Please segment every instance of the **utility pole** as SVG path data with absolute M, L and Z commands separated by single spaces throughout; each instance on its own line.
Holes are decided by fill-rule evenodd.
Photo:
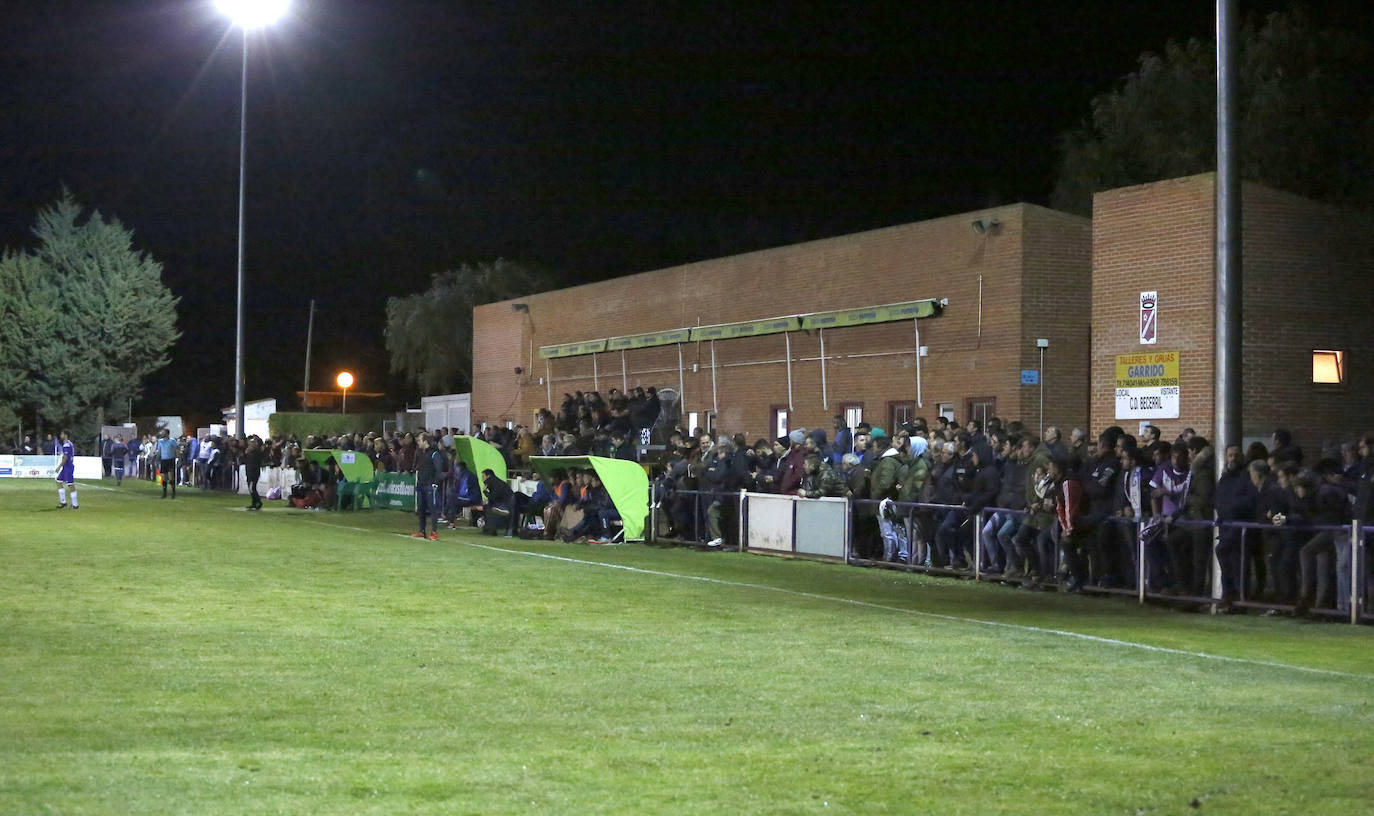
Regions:
M 304 384 L 303 388 L 302 407 L 303 412 L 309 412 L 309 393 L 312 343 L 313 339 L 313 321 L 315 313 L 315 300 L 311 298 L 307 336 L 307 345 L 305 359 Z

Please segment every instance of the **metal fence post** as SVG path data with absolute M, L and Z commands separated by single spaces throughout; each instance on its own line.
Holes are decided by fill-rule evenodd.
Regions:
M 701 501 L 701 494 L 700 489 L 693 491 L 694 505 L 694 511 L 692 527 L 693 540 L 699 542 L 708 540 L 703 537 L 701 526 L 704 520 L 702 516 Z M 705 534 L 709 536 L 709 531 Z
M 655 484 L 651 482 L 649 488 L 649 508 L 648 543 L 653 544 L 657 543 L 657 528 L 658 504 L 656 500 L 656 491 Z
M 1212 551 L 1210 568 L 1212 577 L 1211 586 L 1212 601 L 1210 605 L 1210 614 L 1216 615 L 1221 607 L 1218 601 L 1223 593 L 1221 589 L 1222 579 L 1218 549 L 1221 530 L 1221 522 L 1214 520 L 1211 529 L 1211 537 Z
M 913 567 L 915 560 L 915 509 L 908 507 L 908 511 L 903 520 L 903 525 L 905 529 L 905 536 L 907 540 L 907 555 L 905 563 L 906 567 Z
M 851 563 L 852 553 L 853 516 L 852 513 L 852 499 L 846 495 L 845 500 L 845 524 L 844 553 L 844 561 L 847 565 Z
M 1360 594 L 1359 590 L 1362 582 L 1362 576 L 1359 567 L 1362 560 L 1363 538 L 1360 520 L 1352 520 L 1350 540 L 1350 623 L 1358 625 L 1360 618 Z
M 981 579 L 981 559 L 983 543 L 982 540 L 982 530 L 984 522 L 984 510 L 979 510 L 974 515 L 973 520 L 975 524 L 974 531 L 974 577 L 976 581 Z
M 1145 543 L 1143 535 L 1144 523 L 1143 517 L 1137 516 L 1134 521 L 1136 532 L 1137 570 L 1137 588 L 1138 602 L 1143 605 L 1146 601 L 1147 571 Z
M 737 551 L 743 553 L 746 549 L 746 540 L 747 532 L 745 506 L 748 494 L 746 489 L 741 488 L 739 492 L 738 517 L 737 531 L 738 539 Z

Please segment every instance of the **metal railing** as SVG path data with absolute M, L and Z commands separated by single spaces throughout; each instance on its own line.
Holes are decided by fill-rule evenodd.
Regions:
M 960 505 L 923 502 L 894 502 L 888 523 L 901 528 L 882 556 L 873 548 L 882 541 L 878 521 L 880 501 L 846 498 L 843 562 L 859 566 L 876 566 L 1010 584 L 1135 597 L 1138 603 L 1158 602 L 1200 605 L 1215 613 L 1234 607 L 1293 612 L 1297 598 L 1315 588 L 1308 601 L 1327 595 L 1320 588 L 1336 573 L 1334 604 L 1310 610 L 1312 614 L 1349 620 L 1353 624 L 1374 622 L 1366 544 L 1374 525 L 1281 525 L 1236 521 L 1102 517 L 1082 527 L 1069 543 L 1070 553 L 1057 520 L 1018 541 L 1017 558 L 1041 560 L 1033 578 L 1030 570 L 1008 573 L 1006 544 L 988 522 L 995 518 L 1024 524 L 1031 512 L 996 506 L 974 511 Z M 737 520 L 728 549 L 742 551 L 784 551 L 799 555 L 818 555 L 798 547 L 794 529 L 791 547 L 749 547 L 749 508 L 753 498 L 790 499 L 803 505 L 811 500 L 762 494 L 671 489 L 651 498 L 649 541 L 664 538 L 661 517 L 675 517 L 678 541 L 706 542 L 707 508 L 719 499 Z M 1064 580 L 1068 565 L 1075 567 L 1072 585 Z M 1184 531 L 1202 532 L 1189 540 L 1177 536 Z M 1225 531 L 1238 531 L 1234 540 L 1222 541 Z M 1183 557 L 1194 559 L 1185 567 Z

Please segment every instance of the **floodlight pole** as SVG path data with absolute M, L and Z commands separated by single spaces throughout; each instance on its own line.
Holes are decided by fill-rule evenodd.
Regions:
M 238 203 L 236 319 L 235 377 L 235 410 L 237 438 L 245 439 L 244 396 L 244 297 L 245 275 L 244 270 L 245 232 L 246 145 L 248 73 L 248 27 L 240 25 L 242 40 L 240 135 L 239 146 L 239 180 Z
M 1215 441 L 1219 447 L 1241 443 L 1243 434 L 1242 373 L 1243 358 L 1242 315 L 1243 296 L 1241 232 L 1242 228 L 1241 189 L 1238 168 L 1237 105 L 1234 79 L 1236 70 L 1235 23 L 1231 0 L 1216 0 L 1217 56 L 1217 167 L 1215 203 L 1216 223 L 1214 311 L 1215 327 L 1214 419 Z M 1218 479 L 1223 469 L 1217 468 Z

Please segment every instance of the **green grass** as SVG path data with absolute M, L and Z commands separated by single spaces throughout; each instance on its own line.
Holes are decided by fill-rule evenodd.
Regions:
M 185 491 L 172 503 L 145 482 L 81 490 L 82 510 L 58 512 L 49 482 L 0 481 L 0 813 L 348 813 L 956 813 L 979 814 L 1356 813 L 1374 802 L 1374 639 L 1369 628 L 1246 617 L 1210 617 L 1137 606 L 1125 600 L 1083 598 L 784 559 L 639 546 L 594 548 L 445 533 L 439 543 L 409 539 L 413 518 L 399 513 L 240 512 L 240 499 Z

